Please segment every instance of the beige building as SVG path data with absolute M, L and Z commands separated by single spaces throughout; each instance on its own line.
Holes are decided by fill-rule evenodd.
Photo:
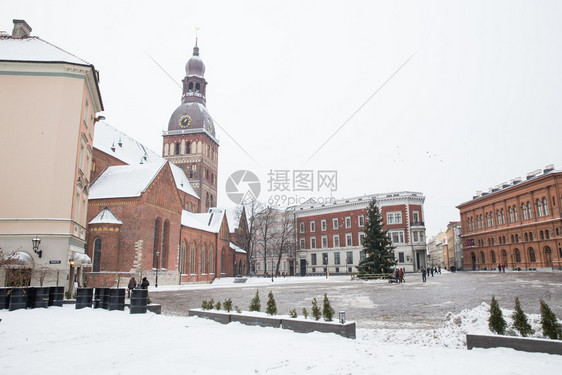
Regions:
M 24 20 L 15 20 L 12 35 L 0 35 L 0 174 L 2 181 L 0 185 L 0 247 L 5 255 L 11 255 L 16 264 L 4 268 L 0 273 L 0 284 L 63 285 L 72 289 L 74 280 L 80 281 L 81 270 L 90 263 L 84 252 L 90 168 L 96 113 L 103 110 L 98 81 L 98 74 L 93 65 L 35 36 L 30 36 L 31 28 Z M 41 239 L 38 248 L 34 250 L 31 243 L 34 238 Z M 18 282 L 12 277 L 19 272 Z

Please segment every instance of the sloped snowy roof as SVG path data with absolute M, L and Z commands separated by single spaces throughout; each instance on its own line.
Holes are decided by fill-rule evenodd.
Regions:
M 126 134 L 113 127 L 104 121 L 99 121 L 96 125 L 94 139 L 94 147 L 101 151 L 131 165 L 140 164 L 141 159 L 143 163 L 151 163 L 160 162 L 164 160 L 160 155 L 146 147 L 142 144 Z
M 171 168 L 177 188 L 182 191 L 199 199 L 199 197 L 194 190 L 186 175 L 181 168 L 172 163 L 169 164 Z
M 182 219 L 181 224 L 186 227 L 197 229 L 208 232 L 214 233 L 218 233 L 220 229 L 224 215 L 224 211 L 219 212 L 205 213 L 194 213 L 184 210 L 182 213 Z
M 16 61 L 39 62 L 63 62 L 82 65 L 91 66 L 92 64 L 36 36 L 31 36 L 19 39 L 13 38 L 10 36 L 0 36 L 0 61 Z
M 240 219 L 238 212 L 239 208 L 238 207 L 236 208 L 211 208 L 207 211 L 210 213 L 216 213 L 225 212 L 230 232 L 232 233 L 237 229 L 239 225 Z
M 162 161 L 158 163 L 151 163 L 134 165 L 114 166 L 109 167 L 95 180 L 90 189 L 89 199 L 105 199 L 114 198 L 137 197 L 146 190 L 152 181 L 160 171 L 166 162 Z
M 234 250 L 235 250 L 236 253 L 247 253 L 246 251 L 232 243 L 231 241 L 230 243 L 230 247 Z
M 105 207 L 98 215 L 89 222 L 89 224 L 123 224 L 111 211 L 108 207 Z

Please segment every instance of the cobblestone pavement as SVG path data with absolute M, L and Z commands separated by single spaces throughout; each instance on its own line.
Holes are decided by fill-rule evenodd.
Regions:
M 216 302 L 229 298 L 243 310 L 247 310 L 253 295 L 259 289 L 262 305 L 264 311 L 268 291 L 273 290 L 279 314 L 288 314 L 289 310 L 296 308 L 300 316 L 303 306 L 310 312 L 312 299 L 316 298 L 320 306 L 326 292 L 335 311 L 346 311 L 347 319 L 357 321 L 358 327 L 365 328 L 380 326 L 382 321 L 386 328 L 438 328 L 448 312 L 457 313 L 464 309 L 476 307 L 483 302 L 490 303 L 493 294 L 502 308 L 513 309 L 515 297 L 519 297 L 523 310 L 527 313 L 539 313 L 539 297 L 546 301 L 559 319 L 562 319 L 562 272 L 509 272 L 505 273 L 485 272 L 458 272 L 429 276 L 426 283 L 422 282 L 420 274 L 407 274 L 405 284 L 390 284 L 385 281 L 351 281 L 349 277 L 332 277 L 328 280 L 309 281 L 305 278 L 290 283 L 274 282 L 267 285 L 238 284 L 197 288 L 192 290 L 167 291 L 151 292 L 152 302 L 162 304 L 162 313 L 170 315 L 187 315 L 190 308 L 201 307 L 201 300 L 213 298 Z

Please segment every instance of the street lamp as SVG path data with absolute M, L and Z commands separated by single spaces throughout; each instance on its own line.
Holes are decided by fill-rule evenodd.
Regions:
M 35 253 L 39 255 L 38 256 L 40 259 L 42 256 L 42 250 L 39 250 L 39 246 L 41 242 L 41 241 L 36 235 L 35 238 L 32 239 L 32 248 Z
M 155 288 L 159 287 L 158 286 L 158 277 L 159 261 L 159 251 L 157 251 L 156 254 L 156 258 L 157 262 L 156 266 L 155 284 Z

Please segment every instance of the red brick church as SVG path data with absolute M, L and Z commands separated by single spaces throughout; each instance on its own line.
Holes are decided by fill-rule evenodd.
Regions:
M 209 282 L 217 278 L 236 275 L 247 266 L 245 251 L 231 243 L 231 238 L 235 235 L 240 219 L 227 210 L 216 208 L 219 141 L 215 137 L 214 123 L 206 108 L 206 81 L 204 77 L 205 68 L 197 44 L 186 66 L 181 105 L 172 113 L 167 130 L 163 132 L 162 157 L 103 121 L 98 122 L 95 129 L 91 184 L 88 205 L 87 255 L 92 259 L 92 272 L 85 273 L 82 282 L 90 286 L 125 286 L 132 275 L 139 281 L 146 276 L 151 284 L 178 284 L 192 282 Z

